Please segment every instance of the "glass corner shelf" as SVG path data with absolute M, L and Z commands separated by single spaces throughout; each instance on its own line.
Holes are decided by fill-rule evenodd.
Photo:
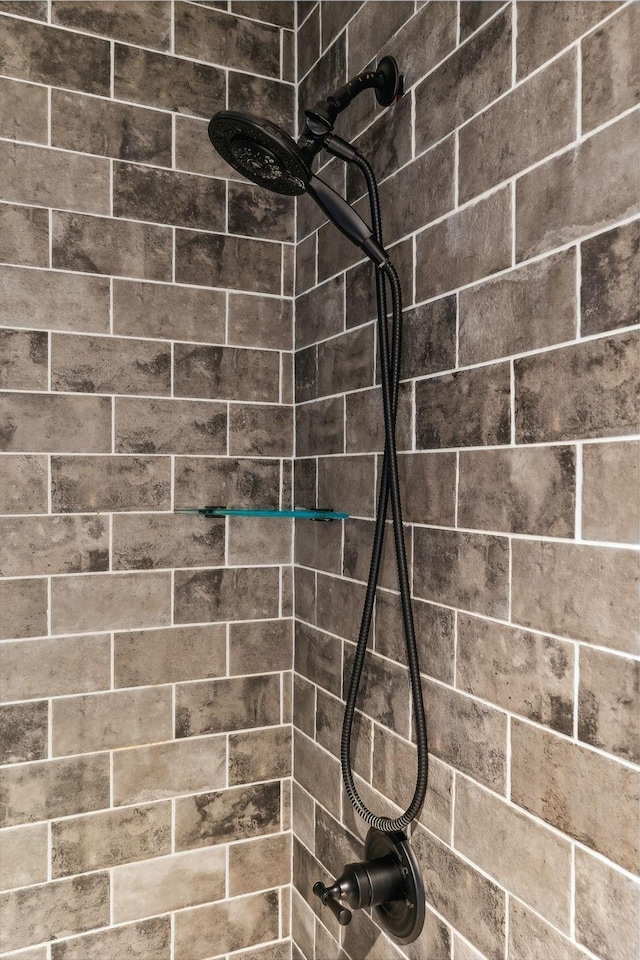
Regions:
M 199 515 L 210 518 L 230 516 L 249 517 L 292 518 L 308 519 L 319 521 L 340 520 L 350 518 L 348 513 L 334 511 L 330 509 L 298 508 L 283 510 L 272 508 L 260 508 L 256 509 L 234 508 L 219 506 L 206 506 L 204 507 L 191 507 L 175 508 L 173 513 Z

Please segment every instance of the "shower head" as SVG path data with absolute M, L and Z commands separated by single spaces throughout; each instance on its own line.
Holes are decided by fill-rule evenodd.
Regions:
M 209 123 L 208 132 L 211 142 L 220 155 L 238 172 L 255 183 L 278 193 L 293 196 L 305 193 L 312 174 L 310 167 L 300 149 L 291 137 L 270 121 L 252 115 L 229 111 L 223 111 L 216 114 Z

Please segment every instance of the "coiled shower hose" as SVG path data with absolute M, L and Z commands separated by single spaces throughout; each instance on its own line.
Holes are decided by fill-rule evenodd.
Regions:
M 385 440 L 371 559 L 364 604 L 350 683 L 346 701 L 341 743 L 341 768 L 346 791 L 355 810 L 365 822 L 381 831 L 390 832 L 405 829 L 418 815 L 425 800 L 428 778 L 428 739 L 421 684 L 418 653 L 412 612 L 400 497 L 395 432 L 400 374 L 402 305 L 400 282 L 394 266 L 388 261 L 376 270 L 376 288 L 378 319 L 378 337 L 384 414 Z M 404 813 L 396 818 L 377 816 L 368 809 L 358 794 L 351 766 L 350 745 L 354 714 L 374 607 L 385 533 L 385 526 L 389 499 L 391 499 L 394 540 L 403 625 L 410 679 L 417 744 L 417 775 L 414 796 Z M 374 238 L 382 247 L 382 228 L 377 184 L 371 166 L 362 155 L 357 154 L 352 160 L 364 174 L 368 189 Z M 385 285 L 385 277 L 389 283 L 392 301 L 391 350 L 389 344 Z

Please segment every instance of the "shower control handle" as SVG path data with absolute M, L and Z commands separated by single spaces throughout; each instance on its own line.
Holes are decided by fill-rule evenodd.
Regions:
M 337 919 L 339 924 L 346 925 L 350 923 L 352 916 L 351 912 L 345 907 L 332 895 L 333 887 L 328 888 L 321 882 L 314 883 L 313 892 L 321 901 L 325 905 L 333 912 Z

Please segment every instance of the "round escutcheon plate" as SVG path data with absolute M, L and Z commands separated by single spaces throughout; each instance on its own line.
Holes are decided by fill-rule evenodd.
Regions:
M 422 930 L 425 917 L 425 897 L 422 879 L 417 861 L 405 834 L 400 831 L 386 833 L 371 827 L 367 835 L 365 843 L 365 860 L 381 858 L 391 854 L 397 859 L 399 868 L 405 883 L 405 897 L 401 900 L 389 901 L 374 908 L 374 913 L 380 925 L 399 944 L 407 944 L 417 940 Z

